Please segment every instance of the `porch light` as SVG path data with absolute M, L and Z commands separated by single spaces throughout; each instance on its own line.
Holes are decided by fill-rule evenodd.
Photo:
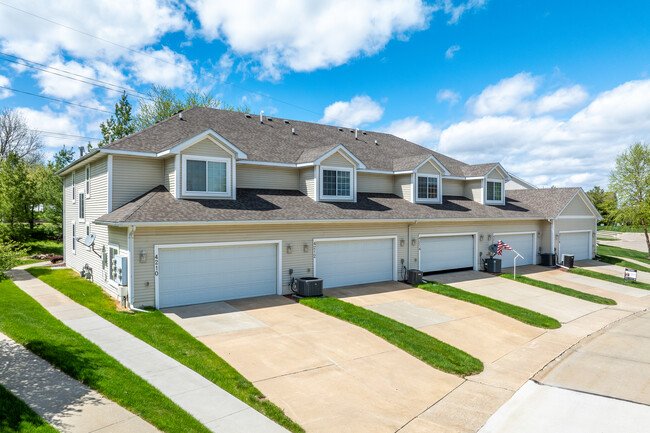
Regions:
M 303 246 L 303 251 L 304 253 L 308 253 L 309 251 L 309 246 L 306 242 Z
M 405 241 L 402 237 L 402 239 L 400 239 L 400 247 L 403 247 L 405 245 Z
M 289 243 L 287 246 L 287 254 L 291 254 L 292 252 L 292 245 Z
M 416 246 L 416 238 L 412 238 L 411 243 L 412 246 Z
M 140 263 L 146 263 L 147 257 L 146 249 L 145 251 L 144 249 L 140 251 L 139 259 Z
M 484 239 L 484 235 L 481 234 L 479 237 L 479 240 L 482 242 Z

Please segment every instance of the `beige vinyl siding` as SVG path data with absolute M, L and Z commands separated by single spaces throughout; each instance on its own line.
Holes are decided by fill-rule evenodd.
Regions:
M 112 198 L 114 210 L 145 193 L 157 186 L 163 184 L 163 165 L 161 160 L 152 158 L 128 157 L 114 155 L 113 160 L 113 189 Z
M 175 194 L 176 182 L 176 171 L 175 166 L 176 156 L 171 156 L 173 157 L 168 158 L 163 161 L 164 172 L 163 173 L 163 185 L 173 194 Z
M 495 233 L 509 233 L 533 231 L 536 232 L 541 232 L 541 237 L 536 237 L 537 247 L 539 248 L 541 239 L 550 229 L 550 225 L 544 221 L 525 221 L 509 220 L 505 221 L 447 222 L 421 222 L 411 226 L 411 238 L 416 240 L 416 246 L 411 248 L 411 256 L 410 267 L 415 268 L 419 267 L 418 259 L 419 243 L 419 236 L 424 234 L 465 233 L 478 233 L 479 237 L 478 244 L 478 253 L 483 253 L 482 258 L 488 257 L 488 247 L 494 240 L 488 240 L 488 235 Z M 483 235 L 483 241 L 479 240 L 481 235 Z
M 412 177 L 409 173 L 404 175 L 399 175 L 395 176 L 394 181 L 394 193 L 399 196 L 412 203 L 412 179 Z
M 337 152 L 332 155 L 321 162 L 322 166 L 345 167 L 351 168 L 355 166 L 348 159 L 339 152 Z
M 316 180 L 314 174 L 314 167 L 307 167 L 300 169 L 299 180 L 299 190 L 314 200 L 317 200 L 316 193 Z
M 418 169 L 417 172 L 419 174 L 428 174 L 437 175 L 441 174 L 440 170 L 429 161 L 428 162 Z
M 313 276 L 313 258 L 312 241 L 317 238 L 331 238 L 377 236 L 397 236 L 397 246 L 398 252 L 395 265 L 401 268 L 400 259 L 406 258 L 407 241 L 400 248 L 400 239 L 407 239 L 407 225 L 402 223 L 380 223 L 334 224 L 298 224 L 276 225 L 249 225 L 214 227 L 162 227 L 158 228 L 140 227 L 135 231 L 135 252 L 145 250 L 147 254 L 146 264 L 135 260 L 135 306 L 154 305 L 154 244 L 176 244 L 270 240 L 282 240 L 282 271 L 283 293 L 289 293 L 288 283 L 290 279 L 288 269 L 294 269 L 294 277 Z M 292 254 L 287 254 L 287 246 L 290 242 L 292 246 Z M 306 253 L 302 248 L 305 244 L 309 245 Z M 401 278 L 400 271 L 397 278 Z
M 76 271 L 80 272 L 87 263 L 92 270 L 93 281 L 113 295 L 117 295 L 117 289 L 107 283 L 108 271 L 102 262 L 102 251 L 109 241 L 108 227 L 93 223 L 96 219 L 106 213 L 108 200 L 108 180 L 107 157 L 91 162 L 91 196 L 85 199 L 85 222 L 78 222 L 78 200 L 74 205 L 71 201 L 71 174 L 67 175 L 64 180 L 66 201 L 65 206 L 65 229 L 64 244 L 66 264 Z M 77 241 L 76 254 L 72 252 L 72 242 L 71 229 L 73 220 L 76 224 L 76 237 L 82 240 L 86 238 L 86 227 L 90 226 L 90 232 L 96 235 L 94 248 L 89 248 Z M 75 176 L 77 194 L 84 189 L 84 175 L 85 165 L 82 165 Z
M 555 232 L 558 236 L 561 231 L 591 231 L 592 241 L 591 240 L 592 250 L 592 257 L 595 256 L 597 248 L 597 238 L 596 240 L 597 229 L 596 225 L 597 223 L 595 216 L 590 218 L 562 219 L 555 219 Z M 556 248 L 559 248 L 556 238 Z
M 372 173 L 357 172 L 357 188 L 358 192 L 381 193 L 394 193 L 393 175 Z
M 499 180 L 504 180 L 506 177 L 504 173 L 498 168 L 495 168 L 488 176 L 487 175 L 488 179 Z
M 442 178 L 442 188 L 443 196 L 465 196 L 464 185 L 465 181 L 461 180 Z
M 592 212 L 587 206 L 582 199 L 578 194 L 573 198 L 562 212 L 560 216 L 593 216 Z
M 505 190 L 515 190 L 528 189 L 532 189 L 527 185 L 514 178 L 510 178 L 512 179 L 508 181 L 505 184 Z
M 300 169 L 287 167 L 276 167 L 242 164 L 238 164 L 236 172 L 237 184 L 237 188 L 277 189 L 284 190 L 299 190 Z
M 483 196 L 483 191 L 482 184 L 481 180 L 474 180 L 466 182 L 464 190 L 464 196 L 473 200 L 479 203 L 484 203 Z
M 224 145 L 217 144 L 209 138 L 205 138 L 197 143 L 183 150 L 181 154 L 187 155 L 191 155 L 213 157 L 231 158 L 232 154 L 227 151 Z

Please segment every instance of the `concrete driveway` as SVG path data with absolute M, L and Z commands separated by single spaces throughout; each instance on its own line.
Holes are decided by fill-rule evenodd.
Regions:
M 431 406 L 463 382 L 461 378 L 436 370 L 365 330 L 321 313 L 281 296 L 262 297 L 167 309 L 164 313 L 221 356 L 248 379 L 272 401 L 309 432 L 394 432 Z
M 622 278 L 624 277 L 625 267 L 610 264 L 594 260 L 583 260 L 575 263 L 575 266 L 578 267 Z M 637 271 L 637 281 L 650 284 L 650 273 L 641 271 Z
M 494 414 L 480 431 L 484 433 L 547 432 L 563 432 L 588 431 L 608 433 L 629 432 L 646 432 L 650 423 L 650 347 L 647 343 L 650 338 L 650 313 L 638 313 L 588 338 L 545 368 L 515 394 L 513 398 Z
M 618 232 L 617 231 L 616 236 L 619 240 L 609 241 L 599 240 L 598 243 L 603 245 L 607 245 L 630 249 L 631 249 L 647 253 L 648 249 L 644 233 Z
M 478 271 L 465 271 L 431 276 L 430 279 L 468 291 L 486 296 L 519 306 L 553 317 L 562 323 L 566 323 L 603 308 L 604 306 L 529 285 Z

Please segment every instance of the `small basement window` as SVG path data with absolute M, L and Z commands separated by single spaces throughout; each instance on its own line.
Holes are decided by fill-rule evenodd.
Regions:
M 438 201 L 439 197 L 439 181 L 438 176 L 433 176 L 417 175 L 417 199 L 420 201 Z
M 183 156 L 184 168 L 184 174 L 183 193 L 187 195 L 224 196 L 229 196 L 231 191 L 230 178 L 230 159 L 224 158 L 198 157 L 187 157 Z
M 323 168 L 322 171 L 321 195 L 323 198 L 344 199 L 352 199 L 352 169 L 337 169 Z
M 487 181 L 487 194 L 486 201 L 493 201 L 502 202 L 503 198 L 503 183 L 500 181 Z

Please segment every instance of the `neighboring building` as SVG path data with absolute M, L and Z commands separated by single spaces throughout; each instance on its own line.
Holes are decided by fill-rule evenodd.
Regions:
M 204 108 L 194 108 L 83 156 L 59 172 L 64 180 L 64 251 L 66 264 L 79 271 L 87 264 L 95 282 L 116 296 L 127 296 L 131 305 L 164 307 L 253 296 L 288 293 L 291 277 L 314 276 L 323 278 L 325 287 L 403 279 L 404 268 L 417 268 L 429 272 L 468 268 L 479 270 L 491 244 L 501 239 L 525 256 L 517 264 L 538 263 L 538 252 L 573 253 L 577 260 L 593 257 L 595 250 L 595 229 L 599 215 L 581 188 L 531 189 L 508 190 L 504 185 L 513 179 L 499 163 L 469 165 L 388 134 Z M 513 266 L 512 255 L 505 255 L 503 267 Z
M 506 191 L 510 190 L 525 189 L 537 189 L 538 187 L 527 181 L 510 173 L 509 172 L 510 178 L 506 183 L 505 187 Z

